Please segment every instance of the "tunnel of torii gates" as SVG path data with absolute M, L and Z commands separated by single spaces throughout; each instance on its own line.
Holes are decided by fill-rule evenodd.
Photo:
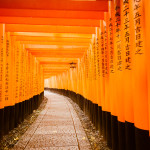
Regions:
M 114 150 L 149 150 L 150 135 L 150 70 L 150 0 L 112 0 L 110 1 L 104 0 L 27 0 L 0 0 L 0 136 L 1 138 L 20 123 L 39 106 L 43 99 L 44 87 L 54 92 L 62 94 L 71 98 L 75 101 L 88 116 L 107 142 L 108 146 Z

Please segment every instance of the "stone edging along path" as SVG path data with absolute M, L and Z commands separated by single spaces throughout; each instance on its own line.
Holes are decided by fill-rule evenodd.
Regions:
M 99 134 L 99 131 L 97 130 L 96 129 L 88 117 L 88 116 L 85 115 L 83 111 L 82 111 L 78 105 L 69 98 L 68 99 L 68 100 L 72 105 L 78 116 L 81 122 L 86 134 L 89 141 L 92 149 L 95 150 L 110 150 L 110 149 L 107 145 L 106 141 L 103 140 L 103 136 Z

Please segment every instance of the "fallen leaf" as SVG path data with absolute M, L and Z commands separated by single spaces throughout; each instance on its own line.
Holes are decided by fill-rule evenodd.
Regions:
M 16 141 L 20 139 L 17 137 L 13 139 Z
M 91 140 L 95 140 L 95 137 L 91 136 Z

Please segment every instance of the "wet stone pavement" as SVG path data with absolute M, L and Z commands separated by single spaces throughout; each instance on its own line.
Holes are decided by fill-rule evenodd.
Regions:
M 70 103 L 67 99 L 66 97 L 46 91 L 45 90 L 45 95 L 48 99 L 48 101 L 45 108 L 39 115 L 37 119 L 29 128 L 14 147 L 13 150 L 89 150 L 92 148 L 91 147 L 85 132 L 79 119 L 75 111 Z

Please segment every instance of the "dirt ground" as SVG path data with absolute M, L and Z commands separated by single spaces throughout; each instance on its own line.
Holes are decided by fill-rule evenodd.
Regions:
M 18 142 L 21 137 L 27 130 L 30 126 L 36 119 L 41 111 L 44 109 L 47 102 L 47 98 L 45 96 L 44 99 L 40 106 L 37 110 L 33 110 L 35 111 L 25 119 L 23 123 L 22 121 L 21 125 L 20 123 L 18 127 L 13 129 L 13 130 L 9 132 L 9 134 L 4 136 L 2 140 L 0 142 L 0 150 L 8 150 L 14 147 L 14 145 Z

